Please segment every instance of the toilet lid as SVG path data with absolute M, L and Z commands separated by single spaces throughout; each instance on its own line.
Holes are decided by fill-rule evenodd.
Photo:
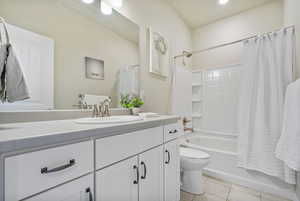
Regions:
M 180 156 L 189 158 L 200 159 L 206 159 L 210 157 L 210 155 L 202 151 L 196 149 L 181 147 L 180 150 Z

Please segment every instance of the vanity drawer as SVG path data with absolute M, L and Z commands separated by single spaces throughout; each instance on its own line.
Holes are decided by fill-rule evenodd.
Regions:
M 138 154 L 153 147 L 163 144 L 163 127 L 156 127 L 154 128 L 147 129 L 116 136 L 104 138 L 96 140 L 96 169 L 100 169 L 104 167 L 127 158 Z
M 20 200 L 55 186 L 76 178 L 89 172 L 93 171 L 93 140 L 79 143 L 42 150 L 10 157 L 5 159 L 5 201 L 15 201 Z
M 183 131 L 183 127 L 180 121 L 177 122 L 177 123 L 165 125 L 164 128 L 164 142 L 166 142 L 177 138 L 183 135 L 184 134 Z

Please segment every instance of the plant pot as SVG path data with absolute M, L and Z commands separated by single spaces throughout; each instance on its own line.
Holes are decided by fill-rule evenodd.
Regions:
M 141 108 L 132 108 L 131 111 L 133 115 L 137 115 L 141 112 Z

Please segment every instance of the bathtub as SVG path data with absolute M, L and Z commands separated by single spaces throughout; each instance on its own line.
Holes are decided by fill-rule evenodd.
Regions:
M 295 199 L 294 185 L 290 185 L 278 179 L 258 172 L 252 171 L 248 171 L 242 168 L 237 168 L 237 136 L 232 135 L 230 136 L 219 136 L 215 134 L 210 135 L 206 133 L 196 132 L 188 136 L 182 141 L 181 146 L 188 147 L 200 150 L 210 154 L 210 162 L 208 166 L 204 169 L 204 174 L 229 182 L 241 185 L 264 192 L 270 193 L 291 199 Z

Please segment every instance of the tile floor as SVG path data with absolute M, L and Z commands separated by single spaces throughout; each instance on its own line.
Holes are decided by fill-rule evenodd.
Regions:
M 265 193 L 259 192 L 255 190 L 237 185 L 224 182 L 210 177 L 204 176 L 205 187 L 204 191 L 205 191 L 204 195 L 198 196 L 193 195 L 182 191 L 181 194 L 181 201 L 291 201 L 277 196 Z

